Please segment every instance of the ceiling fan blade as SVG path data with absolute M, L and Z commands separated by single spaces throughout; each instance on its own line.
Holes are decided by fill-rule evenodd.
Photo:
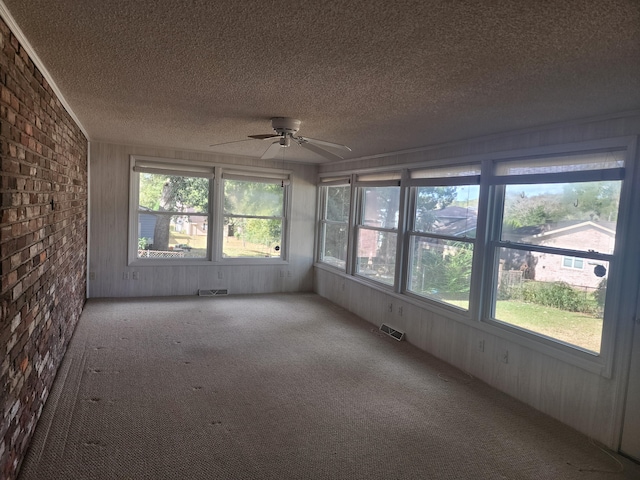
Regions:
M 343 157 L 333 153 L 317 145 L 313 144 L 309 142 L 304 142 L 297 142 L 301 147 L 311 151 L 329 160 L 335 161 L 344 159 Z
M 273 142 L 267 149 L 261 157 L 261 159 L 271 159 L 275 158 L 283 147 L 281 146 L 279 141 L 275 142 Z
M 250 141 L 250 139 L 244 139 L 242 140 L 225 142 L 214 144 L 209 145 L 209 147 L 214 147 L 226 145 L 230 144 L 239 143 Z
M 298 136 L 300 137 L 296 137 L 303 142 L 308 142 L 308 143 L 317 145 L 322 147 L 326 147 L 342 151 L 348 152 L 353 151 L 348 146 L 320 140 L 304 137 Z
M 267 134 L 251 135 L 247 136 L 252 139 L 264 140 L 267 139 L 280 137 L 280 135 L 276 133 L 272 134 Z

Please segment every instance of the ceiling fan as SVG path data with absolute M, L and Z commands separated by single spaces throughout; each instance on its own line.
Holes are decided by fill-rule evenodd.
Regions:
M 271 144 L 260 158 L 265 159 L 271 159 L 276 157 L 282 148 L 289 147 L 292 143 L 296 143 L 301 147 L 317 154 L 329 160 L 340 160 L 344 158 L 340 153 L 352 151 L 349 147 L 343 145 L 296 135 L 301 125 L 301 120 L 287 117 L 272 117 L 271 122 L 274 133 L 254 135 L 249 135 L 249 139 L 264 140 L 279 139 Z

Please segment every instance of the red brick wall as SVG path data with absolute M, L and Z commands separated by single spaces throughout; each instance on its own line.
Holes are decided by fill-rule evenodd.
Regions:
M 0 478 L 14 479 L 85 301 L 87 238 L 87 140 L 5 23 L 0 19 L 0 115 L 1 203 L 0 262 L 2 278 L 0 294 L 0 416 Z

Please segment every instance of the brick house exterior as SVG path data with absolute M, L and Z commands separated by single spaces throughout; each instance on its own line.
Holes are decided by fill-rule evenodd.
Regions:
M 526 239 L 526 243 L 578 250 L 582 250 L 587 246 L 591 249 L 601 253 L 613 253 L 613 248 L 615 241 L 615 225 L 586 221 L 549 230 L 540 234 L 532 236 Z M 597 288 L 602 278 L 594 274 L 594 268 L 603 262 L 539 253 L 533 254 L 537 261 L 535 268 L 535 280 L 540 281 L 556 281 L 560 279 L 574 286 L 591 290 Z

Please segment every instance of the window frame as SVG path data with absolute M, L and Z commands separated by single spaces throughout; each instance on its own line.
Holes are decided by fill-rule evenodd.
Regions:
M 285 239 L 288 238 L 288 217 L 286 214 L 286 207 L 289 203 L 289 186 L 288 179 L 281 178 L 276 174 L 271 176 L 265 175 L 258 177 L 252 172 L 242 172 L 235 169 L 232 170 L 221 168 L 220 182 L 218 190 L 220 197 L 218 213 L 219 213 L 218 235 L 219 241 L 216 247 L 216 258 L 224 262 L 233 263 L 243 262 L 250 260 L 259 262 L 279 260 L 284 261 L 288 256 L 288 250 Z M 273 219 L 281 219 L 281 242 L 279 255 L 271 257 L 224 257 L 223 250 L 224 220 L 229 217 L 236 218 L 272 220 Z M 283 203 L 281 216 L 269 216 L 226 214 L 224 211 L 224 180 L 252 182 L 253 183 L 276 184 L 281 183 L 283 190 Z
M 404 237 L 404 250 L 406 254 L 403 260 L 405 265 L 404 271 L 405 273 L 402 277 L 401 292 L 409 296 L 435 303 L 442 307 L 454 310 L 468 318 L 471 314 L 472 302 L 474 258 L 476 254 L 477 235 L 473 237 L 464 236 L 458 237 L 450 235 L 419 231 L 415 230 L 415 220 L 417 204 L 417 189 L 421 187 L 430 187 L 467 186 L 480 185 L 481 173 L 476 174 L 463 174 L 455 176 L 436 176 L 425 178 L 410 178 L 405 182 L 408 197 L 407 220 L 407 226 Z M 469 308 L 465 309 L 440 300 L 434 297 L 419 294 L 408 289 L 412 258 L 411 243 L 413 238 L 422 238 L 467 243 L 473 246 L 472 269 L 470 277 Z M 476 167 L 479 173 L 482 165 L 477 163 L 456 165 L 458 167 Z M 442 170 L 442 167 L 433 167 L 434 171 Z M 478 226 L 478 218 L 476 214 L 476 233 Z
M 629 312 L 631 308 L 623 295 L 636 295 L 627 288 L 628 281 L 635 278 L 637 271 L 628 264 L 628 253 L 640 237 L 640 227 L 632 222 L 632 201 L 640 195 L 633 191 L 633 182 L 640 181 L 640 165 L 636 165 L 638 137 L 634 136 L 623 136 L 596 140 L 558 144 L 485 153 L 427 161 L 416 160 L 408 163 L 362 169 L 334 170 L 320 175 L 325 176 L 349 175 L 355 178 L 361 173 L 378 174 L 383 178 L 390 171 L 402 171 L 400 221 L 405 223 L 398 233 L 402 240 L 402 251 L 397 251 L 401 268 L 397 267 L 393 290 L 387 285 L 355 275 L 356 240 L 353 241 L 347 257 L 347 271 L 339 274 L 405 302 L 433 312 L 445 318 L 467 324 L 482 338 L 483 332 L 552 357 L 571 365 L 607 378 L 611 378 L 617 326 L 620 321 L 619 313 Z M 533 157 L 558 157 L 567 155 L 600 153 L 615 149 L 621 152 L 625 172 L 621 187 L 614 250 L 609 259 L 609 272 L 607 276 L 607 295 L 604 315 L 601 346 L 599 354 L 582 350 L 578 347 L 539 335 L 490 318 L 486 313 L 494 299 L 486 297 L 493 294 L 493 273 L 496 248 L 491 243 L 496 237 L 496 232 L 502 219 L 501 202 L 503 198 L 495 180 L 494 168 L 496 163 L 529 159 Z M 473 163 L 481 163 L 480 189 L 476 236 L 472 269 L 468 316 L 462 311 L 438 302 L 407 294 L 402 286 L 406 285 L 408 254 L 408 231 L 405 227 L 409 210 L 401 205 L 408 202 L 407 172 L 411 169 L 440 169 Z M 555 172 L 558 181 L 575 181 L 576 172 Z M 352 239 L 357 228 L 355 214 L 350 221 L 349 232 Z M 549 184 L 549 174 L 537 174 L 536 182 Z M 352 181 L 351 190 L 353 196 L 357 185 Z M 316 262 L 316 267 L 327 268 L 325 264 Z M 579 251 L 577 256 L 584 257 L 585 251 Z M 596 180 L 607 180 L 606 175 Z M 352 210 L 357 207 L 352 200 Z
M 318 230 L 316 256 L 316 262 L 331 268 L 337 269 L 342 272 L 347 272 L 349 268 L 349 254 L 352 242 L 352 230 L 350 226 L 353 215 L 353 188 L 351 188 L 351 175 L 346 177 L 330 178 L 325 179 L 320 178 L 318 201 Z M 328 225 L 345 226 L 347 233 L 346 258 L 344 267 L 328 262 L 324 261 L 324 248 L 326 244 L 326 229 Z M 328 201 L 329 188 L 334 187 L 349 187 L 349 204 L 347 220 L 343 222 L 327 219 L 326 216 Z
M 631 195 L 631 179 L 634 174 L 635 139 L 623 137 L 600 141 L 563 145 L 491 155 L 487 155 L 483 160 L 483 177 L 481 183 L 485 185 L 487 213 L 485 239 L 481 262 L 482 274 L 478 273 L 479 279 L 483 286 L 482 296 L 479 291 L 479 324 L 495 328 L 507 338 L 531 348 L 548 354 L 608 378 L 612 373 L 617 314 L 623 273 L 621 254 L 621 245 L 625 240 L 629 226 L 629 215 Z M 498 264 L 498 246 L 533 250 L 530 244 L 499 242 L 504 198 L 504 184 L 571 183 L 581 181 L 622 180 L 616 234 L 615 251 L 611 254 L 602 254 L 595 252 L 575 251 L 550 247 L 536 246 L 535 250 L 544 253 L 564 254 L 574 252 L 577 257 L 609 261 L 607 297 L 605 305 L 600 353 L 595 353 L 570 344 L 519 328 L 492 318 L 491 309 L 495 303 L 495 281 Z M 543 157 L 558 157 L 575 154 L 601 152 L 609 149 L 624 151 L 625 164 L 623 178 L 619 178 L 621 168 L 612 168 L 602 175 L 598 170 L 510 176 L 494 174 L 495 164 L 503 162 L 525 160 L 534 156 Z
M 574 270 L 584 270 L 584 259 L 581 257 L 567 256 L 563 256 L 562 261 L 562 263 L 559 267 Z M 582 263 L 580 267 L 576 267 L 575 264 L 576 264 L 576 260 L 578 260 Z M 568 260 L 569 260 L 571 264 L 572 265 L 566 265 L 567 261 Z
M 353 217 L 353 244 L 350 250 L 351 255 L 350 273 L 361 280 L 395 292 L 399 292 L 403 260 L 403 237 L 401 233 L 405 229 L 406 207 L 406 196 L 402 187 L 402 178 L 407 172 L 393 171 L 358 175 L 352 185 L 352 197 L 355 201 L 355 209 Z M 394 279 L 392 284 L 382 282 L 358 273 L 358 248 L 360 236 L 362 230 L 396 234 L 396 250 L 394 262 Z M 396 228 L 379 227 L 364 225 L 365 205 L 364 192 L 367 187 L 377 188 L 398 187 L 398 220 Z
M 127 254 L 127 266 L 190 266 L 225 265 L 260 265 L 287 264 L 289 260 L 289 248 L 292 184 L 292 171 L 272 168 L 249 167 L 199 161 L 190 161 L 140 155 L 130 155 L 129 168 L 129 224 Z M 143 172 L 158 173 L 180 176 L 205 176 L 210 179 L 207 218 L 207 233 L 208 251 L 206 258 L 175 258 L 171 259 L 155 258 L 137 258 L 138 247 L 139 173 Z M 244 178 L 263 181 L 280 182 L 285 190 L 283 201 L 283 219 L 281 253 L 279 257 L 262 258 L 256 257 L 238 257 L 226 258 L 222 257 L 223 214 L 224 194 L 222 181 L 225 174 Z

